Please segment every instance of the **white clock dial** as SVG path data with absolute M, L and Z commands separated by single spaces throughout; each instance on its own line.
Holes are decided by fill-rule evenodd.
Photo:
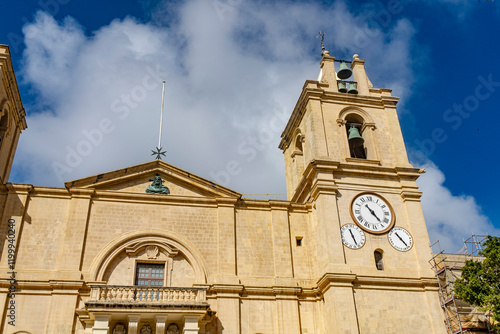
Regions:
M 381 234 L 387 232 L 394 225 L 395 217 L 393 210 L 389 203 L 381 196 L 373 193 L 361 193 L 352 200 L 350 211 L 352 219 L 363 229 L 374 234 Z
M 365 241 L 365 235 L 363 231 L 357 226 L 353 224 L 347 224 L 341 227 L 341 234 L 342 242 L 348 247 L 354 249 L 359 249 L 364 245 Z
M 396 249 L 400 251 L 406 251 L 410 250 L 413 244 L 413 240 L 411 234 L 406 230 L 402 228 L 398 227 L 394 227 L 388 234 L 388 238 L 391 245 Z

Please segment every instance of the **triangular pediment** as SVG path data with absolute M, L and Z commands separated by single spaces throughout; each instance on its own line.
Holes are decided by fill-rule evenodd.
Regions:
M 146 193 L 146 189 L 151 183 L 157 173 L 163 181 L 163 185 L 169 188 L 170 194 L 174 196 L 217 197 L 225 197 L 240 198 L 241 194 L 174 166 L 160 160 L 153 161 L 117 170 L 104 173 L 66 182 L 65 185 L 68 188 L 84 188 L 132 193 Z

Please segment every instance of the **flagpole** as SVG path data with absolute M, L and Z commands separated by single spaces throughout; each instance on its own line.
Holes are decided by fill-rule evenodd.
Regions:
M 160 149 L 162 148 L 161 144 L 162 126 L 162 121 L 164 105 L 165 86 L 165 81 L 163 81 L 162 99 L 161 107 L 160 122 L 159 135 L 159 139 L 158 148 Z
M 152 155 L 156 156 L 156 160 L 161 160 L 161 155 L 165 156 L 166 151 L 162 151 L 161 141 L 162 135 L 162 125 L 163 113 L 164 105 L 165 85 L 165 81 L 163 81 L 162 100 L 161 106 L 160 121 L 159 133 L 158 146 L 154 152 L 152 149 Z

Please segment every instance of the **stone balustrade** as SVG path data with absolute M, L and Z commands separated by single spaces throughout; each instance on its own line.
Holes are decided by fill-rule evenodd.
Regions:
M 91 285 L 91 293 L 88 302 L 93 303 L 112 303 L 169 304 L 195 304 L 206 303 L 206 289 L 200 288 L 187 288 L 165 287 L 130 286 L 117 286 Z

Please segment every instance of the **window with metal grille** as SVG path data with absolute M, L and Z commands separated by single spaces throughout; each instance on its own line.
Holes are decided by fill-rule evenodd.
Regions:
M 163 286 L 164 276 L 164 264 L 139 263 L 137 264 L 135 284 L 142 286 L 157 286 L 155 287 Z

